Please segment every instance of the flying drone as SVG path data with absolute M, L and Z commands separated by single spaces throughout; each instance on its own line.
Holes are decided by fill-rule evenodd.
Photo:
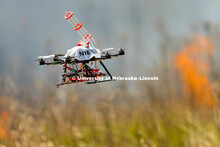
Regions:
M 77 46 L 73 47 L 74 48 L 67 50 L 68 51 L 64 54 L 56 54 L 45 56 L 39 56 L 37 60 L 37 62 L 38 60 L 40 65 L 62 65 L 63 67 L 64 72 L 61 79 L 56 83 L 57 88 L 62 85 L 84 82 L 87 84 L 94 84 L 102 82 L 114 81 L 113 80 L 112 76 L 102 61 L 108 59 L 109 59 L 123 55 L 125 55 L 125 52 L 123 48 L 114 49 L 114 48 L 101 49 L 97 49 L 96 47 L 96 43 L 92 35 L 87 32 L 87 31 L 74 15 L 73 12 L 69 11 L 71 12 L 66 13 L 65 18 L 69 22 L 82 38 L 78 43 Z M 99 67 L 100 67 L 102 66 L 105 71 L 106 72 L 102 72 Z M 108 76 L 110 78 L 102 78 Z

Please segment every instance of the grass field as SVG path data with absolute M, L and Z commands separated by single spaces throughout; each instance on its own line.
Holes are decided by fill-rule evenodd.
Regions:
M 194 108 L 188 101 L 178 100 L 161 100 L 156 102 L 145 99 L 137 99 L 130 97 L 125 97 L 116 94 L 108 98 L 101 96 L 97 96 L 93 105 L 86 99 L 82 100 L 77 96 L 70 96 L 66 102 L 62 102 L 54 96 L 51 99 L 51 94 L 49 93 L 44 98 L 48 99 L 41 102 L 43 103 L 32 102 L 32 104 L 23 102 L 11 97 L 4 97 L 0 99 L 9 106 L 2 110 L 1 125 L 1 129 L 0 133 L 1 137 L 0 141 L 2 145 L 11 146 L 220 146 L 220 110 L 217 108 Z
M 100 84 L 93 87 L 89 87 L 82 84 L 57 89 L 49 86 L 38 76 L 31 72 L 26 84 L 20 85 L 15 82 L 10 74 L 6 77 L 0 77 L 1 94 L 0 101 L 0 147 L 8 146 L 25 147 L 61 147 L 84 146 L 118 146 L 175 147 L 185 146 L 186 147 L 220 147 L 220 109 L 218 100 L 220 93 L 220 74 L 215 54 L 219 52 L 216 35 L 210 34 L 205 36 L 196 34 L 186 41 L 183 46 L 178 45 L 176 50 L 170 50 L 170 48 L 175 48 L 176 45 L 170 43 L 165 40 L 165 46 L 163 43 L 160 56 L 153 68 L 146 71 L 147 76 L 155 75 L 159 77 L 159 81 L 139 81 L 135 82 L 135 89 L 131 89 L 127 82 L 119 82 L 118 86 L 113 83 L 103 87 Z

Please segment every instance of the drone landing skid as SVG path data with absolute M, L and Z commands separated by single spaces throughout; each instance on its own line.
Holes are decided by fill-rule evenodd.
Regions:
M 93 72 L 97 72 L 100 70 L 98 69 L 92 69 L 85 63 L 83 64 L 83 68 L 80 70 L 78 71 L 85 74 L 81 77 L 80 78 L 80 73 L 71 74 L 67 74 L 66 71 L 67 68 L 68 70 L 72 71 L 72 68 L 68 67 L 65 63 L 64 66 L 64 73 L 62 82 L 58 84 L 56 84 L 57 88 L 60 86 L 68 84 L 78 83 L 81 82 L 85 82 L 87 84 L 94 84 L 104 82 L 114 81 L 111 74 L 110 73 L 102 61 L 99 61 L 101 65 L 107 73 L 107 74 L 105 73 L 101 73 L 103 74 L 99 75 L 96 73 Z M 96 81 L 97 77 L 102 76 L 106 76 L 108 74 L 108 75 L 110 78 L 110 80 L 97 80 Z M 87 79 L 85 78 L 91 78 L 91 80 Z M 68 78 L 68 81 L 66 81 L 66 78 Z M 84 78 L 86 79 L 82 79 L 82 77 Z
M 113 80 L 112 76 L 108 70 L 105 66 L 103 62 L 101 61 L 99 61 L 100 63 L 103 67 L 109 76 L 110 78 L 110 80 L 104 80 L 100 81 L 98 80 L 92 81 L 88 81 L 87 84 L 94 84 L 103 82 L 116 81 L 114 80 Z
M 104 82 L 116 81 L 114 80 L 103 80 L 101 81 L 89 81 L 85 84 L 94 84 Z

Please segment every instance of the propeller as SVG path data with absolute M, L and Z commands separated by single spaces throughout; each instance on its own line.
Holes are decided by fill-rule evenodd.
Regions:
M 122 47 L 119 52 L 119 55 L 125 55 L 124 49 Z
M 59 58 L 57 54 L 56 53 L 53 59 L 55 61 L 59 61 Z
M 105 48 L 107 49 L 102 49 L 101 52 L 106 52 L 111 51 L 116 49 L 112 48 Z
M 102 53 L 107 53 L 111 51 L 119 51 L 120 53 L 120 50 L 122 54 L 122 51 L 127 50 L 123 48 L 116 48 L 118 49 L 112 48 L 108 48 L 106 49 L 101 50 Z
M 111 56 L 107 51 L 107 54 L 104 56 L 108 59 L 112 58 L 111 57 Z
M 41 57 L 39 64 L 40 62 L 40 65 L 44 65 L 45 63 L 45 62 Z

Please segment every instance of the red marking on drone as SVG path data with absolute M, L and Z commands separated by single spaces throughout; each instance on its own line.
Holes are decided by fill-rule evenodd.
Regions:
M 75 31 L 79 30 L 82 26 L 82 23 L 77 23 L 79 24 L 75 25 L 74 29 Z
M 66 21 L 67 20 L 71 18 L 73 16 L 73 12 L 69 11 L 71 12 L 68 12 L 65 16 Z
M 92 37 L 92 35 L 91 34 L 87 34 L 83 39 L 83 41 L 87 43 Z
M 82 46 L 82 42 L 80 40 L 77 45 L 78 46 Z M 88 43 L 84 43 L 87 45 L 89 45 L 89 42 L 86 42 Z

